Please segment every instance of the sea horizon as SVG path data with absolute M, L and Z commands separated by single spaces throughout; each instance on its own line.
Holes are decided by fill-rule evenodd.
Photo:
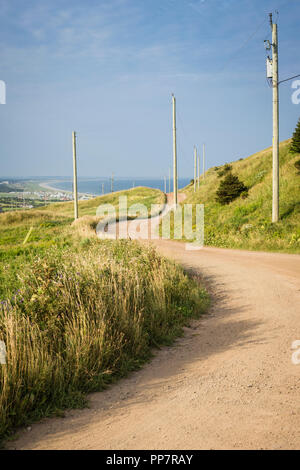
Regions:
M 78 179 L 78 192 L 87 194 L 98 195 L 110 193 L 112 191 L 128 190 L 138 186 L 143 186 L 164 191 L 165 189 L 165 182 L 163 178 L 144 178 L 142 177 L 114 178 L 113 183 L 113 189 L 112 187 L 111 178 L 104 177 L 94 178 L 87 178 L 83 177 Z M 73 182 L 71 178 L 62 180 L 57 180 L 53 179 L 45 181 L 49 186 L 64 191 L 72 191 Z M 180 189 L 188 185 L 190 181 L 190 178 L 178 178 L 178 188 Z M 169 178 L 166 181 L 166 192 L 169 192 Z M 172 192 L 173 184 L 171 179 L 170 186 L 170 190 Z

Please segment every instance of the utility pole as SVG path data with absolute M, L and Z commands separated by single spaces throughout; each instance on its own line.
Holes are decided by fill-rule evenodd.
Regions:
M 178 197 L 177 192 L 178 194 L 177 173 L 177 152 L 176 131 L 176 100 L 174 95 L 172 93 L 173 113 L 173 185 L 174 203 L 176 207 L 178 202 Z
M 171 167 L 169 167 L 169 194 L 171 191 Z
M 197 176 L 197 150 L 195 145 L 194 147 L 194 192 L 196 192 Z
M 72 133 L 73 153 L 73 183 L 74 203 L 74 220 L 78 219 L 78 201 L 77 182 L 77 171 L 76 152 L 76 133 L 74 130 Z
M 104 183 L 102 183 L 102 195 L 104 195 Z
M 272 31 L 272 66 L 273 72 L 272 76 L 273 94 L 273 187 L 272 210 L 272 222 L 274 223 L 278 222 L 279 218 L 279 110 L 278 75 L 278 41 L 277 24 L 272 22 L 272 13 L 270 13 L 270 24 Z
M 114 173 L 112 173 L 111 182 L 111 192 L 113 192 L 113 188 L 114 178 Z
M 203 144 L 203 179 L 205 179 L 205 144 Z
M 164 176 L 164 193 L 166 193 L 166 176 Z

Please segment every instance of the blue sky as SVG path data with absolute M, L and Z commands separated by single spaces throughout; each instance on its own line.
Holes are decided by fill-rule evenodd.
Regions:
M 64 176 L 72 174 L 71 132 L 76 129 L 78 136 L 78 176 L 107 176 L 114 172 L 116 176 L 162 176 L 167 173 L 172 159 L 171 92 L 177 97 L 178 123 L 178 166 L 180 177 L 193 176 L 193 146 L 206 143 L 208 166 L 214 166 L 246 156 L 272 144 L 272 97 L 265 76 L 266 54 L 262 40 L 270 37 L 268 13 L 277 9 L 279 13 L 280 62 L 279 67 L 281 80 L 300 73 L 299 23 L 300 19 L 300 0 L 48 0 L 0 0 L 0 79 L 7 83 L 7 105 L 0 105 L 1 152 L 0 175 L 23 176 Z M 280 89 L 280 140 L 290 137 L 300 115 L 300 105 L 293 104 L 291 82 L 286 82 Z

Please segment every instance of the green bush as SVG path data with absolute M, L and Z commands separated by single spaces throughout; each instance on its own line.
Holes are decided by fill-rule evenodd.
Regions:
M 294 163 L 295 168 L 297 169 L 297 173 L 300 174 L 300 159 L 298 160 Z
M 292 141 L 291 145 L 290 150 L 292 153 L 300 153 L 300 117 L 299 119 L 296 128 L 293 134 Z
M 232 165 L 228 164 L 226 164 L 217 171 L 218 177 L 222 177 L 223 176 L 227 173 L 232 170 Z

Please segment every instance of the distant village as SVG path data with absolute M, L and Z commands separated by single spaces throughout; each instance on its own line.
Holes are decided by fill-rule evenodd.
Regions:
M 0 213 L 11 210 L 24 209 L 30 209 L 44 205 L 53 202 L 64 202 L 73 200 L 73 194 L 69 192 L 52 189 L 48 191 L 46 190 L 26 190 L 19 184 L 4 180 L 0 182 Z M 80 193 L 79 200 L 88 200 L 94 196 Z

